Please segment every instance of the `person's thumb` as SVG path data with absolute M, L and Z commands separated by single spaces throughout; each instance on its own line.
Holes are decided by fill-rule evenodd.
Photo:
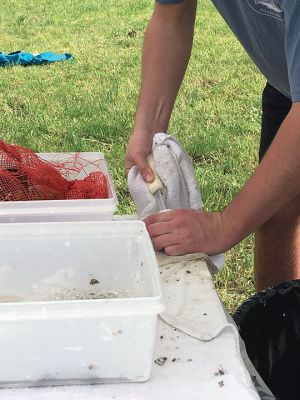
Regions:
M 125 161 L 125 170 L 126 176 L 128 176 L 129 170 L 135 165 L 137 166 L 143 178 L 147 183 L 151 183 L 154 179 L 155 178 L 154 173 L 149 165 L 147 161 L 147 156 L 143 153 L 135 154 L 134 161 L 133 158 L 134 157 L 126 156 Z
M 142 157 L 138 160 L 137 161 L 137 165 L 143 178 L 147 183 L 151 183 L 154 179 L 155 178 L 154 173 L 151 168 L 148 164 L 146 158 L 142 158 Z

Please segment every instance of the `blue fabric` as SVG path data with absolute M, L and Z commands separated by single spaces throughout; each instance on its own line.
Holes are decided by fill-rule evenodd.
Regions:
M 18 51 L 7 54 L 3 52 L 0 52 L 0 66 L 24 65 L 39 65 L 51 63 L 59 61 L 68 60 L 72 59 L 73 57 L 72 55 L 67 53 L 65 54 L 57 54 L 53 52 L 45 52 L 35 55 L 31 53 L 21 51 Z

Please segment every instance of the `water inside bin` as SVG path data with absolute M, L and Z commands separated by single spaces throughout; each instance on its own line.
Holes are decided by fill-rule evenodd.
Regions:
M 47 301 L 79 300 L 115 299 L 122 298 L 129 298 L 134 296 L 124 291 L 115 291 L 107 292 L 101 288 L 94 290 L 81 289 L 73 288 L 70 289 L 66 288 L 60 288 L 54 289 L 44 291 L 40 290 L 36 290 L 31 293 L 22 296 L 18 295 L 10 295 L 4 296 L 0 295 L 0 303 L 15 302 Z
M 155 271 L 149 250 L 143 232 L 144 226 L 139 224 L 104 221 L 95 223 L 79 222 L 65 223 L 50 223 L 8 224 L 0 233 L 0 247 L 1 251 L 0 266 L 0 302 L 79 300 L 86 300 L 124 298 L 150 298 L 156 296 L 155 277 Z

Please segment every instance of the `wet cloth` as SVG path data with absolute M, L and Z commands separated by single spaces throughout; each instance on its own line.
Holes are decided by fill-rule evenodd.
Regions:
M 19 51 L 8 53 L 0 52 L 0 66 L 26 65 L 41 65 L 66 60 L 70 60 L 74 57 L 72 55 L 67 53 L 63 54 L 57 54 L 53 52 L 45 52 L 38 54 L 34 54 L 29 52 Z

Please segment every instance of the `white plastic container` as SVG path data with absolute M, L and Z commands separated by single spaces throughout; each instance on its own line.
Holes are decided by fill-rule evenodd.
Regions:
M 117 204 L 117 199 L 114 186 L 108 166 L 103 154 L 99 152 L 84 152 L 79 154 L 79 161 L 84 167 L 79 174 L 75 172 L 69 174 L 68 179 L 83 179 L 90 173 L 94 171 L 100 171 L 107 175 L 109 198 L 105 199 L 63 200 L 25 201 L 18 201 L 0 202 L 0 223 L 11 222 L 28 222 L 51 221 L 69 221 L 92 220 L 112 220 Z M 56 163 L 64 163 L 67 167 L 72 168 L 74 161 L 74 155 L 77 153 L 36 153 L 42 159 Z
M 65 384 L 145 381 L 149 378 L 151 369 L 157 316 L 163 309 L 158 267 L 150 239 L 143 222 L 139 221 L 121 222 L 103 221 L 98 222 L 31 223 L 17 224 L 0 224 L 0 387 L 55 385 Z M 101 292 L 106 298 L 95 299 Z

